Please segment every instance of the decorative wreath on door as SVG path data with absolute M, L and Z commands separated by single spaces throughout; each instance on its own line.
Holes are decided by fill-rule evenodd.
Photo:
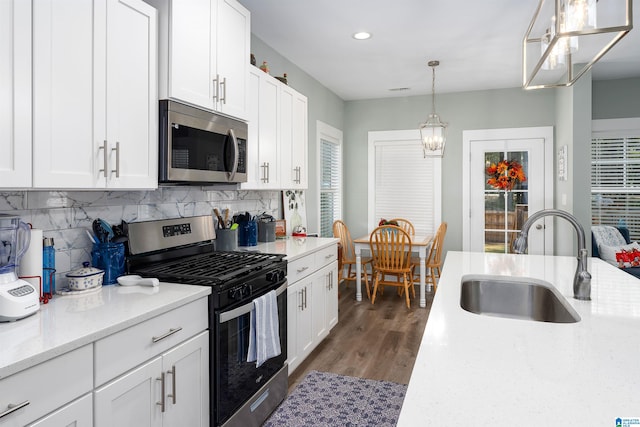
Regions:
M 486 173 L 489 177 L 487 184 L 496 189 L 510 191 L 512 190 L 516 183 L 527 181 L 522 165 L 518 162 L 514 160 L 503 160 L 495 164 L 494 162 L 487 167 Z

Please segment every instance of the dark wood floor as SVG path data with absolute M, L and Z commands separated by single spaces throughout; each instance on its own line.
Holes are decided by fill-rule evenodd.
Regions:
M 310 370 L 329 372 L 370 379 L 385 380 L 403 384 L 408 384 L 433 299 L 433 293 L 427 293 L 427 308 L 419 308 L 419 293 L 416 286 L 416 298 L 411 298 L 411 309 L 406 308 L 404 297 L 397 296 L 396 289 L 388 287 L 383 295 L 377 297 L 374 306 L 367 298 L 363 288 L 363 302 L 355 302 L 355 287 L 352 281 L 346 290 L 344 283 L 340 285 L 339 312 L 339 321 L 328 336 L 296 370 L 289 378 L 289 392 L 291 392 Z

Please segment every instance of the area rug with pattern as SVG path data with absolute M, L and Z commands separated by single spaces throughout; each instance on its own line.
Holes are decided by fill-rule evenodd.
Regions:
M 289 426 L 377 426 L 396 426 L 405 395 L 408 386 L 391 382 L 365 379 L 318 371 L 310 371 L 303 380 L 264 423 L 262 427 Z

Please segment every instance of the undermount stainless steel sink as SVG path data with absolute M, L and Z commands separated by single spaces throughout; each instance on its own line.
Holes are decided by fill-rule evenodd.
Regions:
M 556 323 L 575 323 L 580 321 L 580 316 L 566 300 L 553 286 L 546 282 L 538 279 L 487 275 L 464 275 L 461 281 L 461 294 L 460 305 L 464 310 L 481 315 Z

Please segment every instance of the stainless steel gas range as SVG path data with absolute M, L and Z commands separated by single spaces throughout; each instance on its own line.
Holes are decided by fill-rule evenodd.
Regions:
M 286 363 L 287 347 L 287 282 L 286 277 L 287 265 L 283 255 L 266 254 L 254 252 L 215 252 L 213 242 L 215 231 L 211 216 L 192 217 L 132 223 L 128 224 L 129 252 L 127 259 L 127 272 L 145 277 L 157 277 L 162 281 L 212 287 L 212 293 L 209 298 L 210 366 L 211 426 L 260 426 L 268 416 L 286 396 L 288 385 L 288 375 Z M 253 300 L 273 290 L 276 290 L 281 354 L 268 360 L 258 368 L 254 362 L 247 362 L 250 325 L 250 313 L 253 307 Z

